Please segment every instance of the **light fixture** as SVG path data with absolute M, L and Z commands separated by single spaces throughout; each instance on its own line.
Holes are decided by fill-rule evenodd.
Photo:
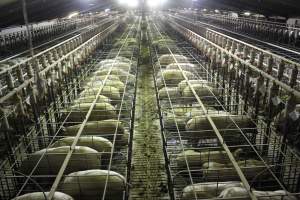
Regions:
M 72 12 L 74 13 L 70 13 L 68 16 L 69 20 L 70 19 L 80 14 L 78 13 L 80 12 Z
M 147 0 L 147 5 L 152 8 L 159 6 L 160 2 L 159 0 Z
M 151 8 L 155 8 L 160 6 L 160 7 L 164 5 L 167 1 L 168 0 L 147 0 L 146 2 L 149 7 Z
M 139 0 L 118 0 L 119 4 L 123 5 L 124 6 L 129 6 L 127 7 L 133 8 L 137 7 L 139 3 Z
M 122 5 L 125 5 L 127 1 L 125 0 L 118 0 L 118 3 Z
M 245 17 L 246 16 L 250 16 L 252 14 L 249 12 L 244 12 Z
M 132 8 L 134 8 L 138 6 L 138 0 L 128 0 L 128 6 Z
M 108 8 L 104 10 L 106 13 L 110 11 L 110 9 Z
M 215 12 L 215 13 L 219 13 L 220 11 L 216 9 Z

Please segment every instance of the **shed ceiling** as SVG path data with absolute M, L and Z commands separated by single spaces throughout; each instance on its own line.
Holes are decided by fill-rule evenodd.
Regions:
M 250 11 L 262 14 L 269 16 L 275 15 L 287 17 L 300 16 L 300 1 L 298 0 L 198 0 L 194 3 L 199 7 L 205 7 L 223 9 L 227 9 L 241 11 L 249 10 Z
M 290 17 L 300 15 L 300 0 L 168 0 L 169 2 L 167 6 L 172 7 L 187 7 L 192 6 L 196 8 L 228 9 L 230 10 L 243 11 L 247 10 L 263 14 L 268 16 L 275 15 Z M 117 0 L 26 0 L 28 9 L 29 21 L 33 22 L 67 16 L 71 12 L 78 11 L 99 10 L 103 10 L 106 8 L 112 7 L 116 5 Z M 22 13 L 21 0 L 0 0 L 0 27 L 3 27 L 15 24 L 23 24 L 23 18 Z
M 60 17 L 65 17 L 70 13 L 76 11 L 103 11 L 104 9 L 112 7 L 114 5 L 114 1 L 110 0 L 26 0 L 27 6 L 27 11 L 29 19 L 29 22 L 35 22 L 52 19 Z M 22 5 L 21 0 L 0 0 L 0 27 L 4 27 L 12 25 L 24 24 L 22 12 Z

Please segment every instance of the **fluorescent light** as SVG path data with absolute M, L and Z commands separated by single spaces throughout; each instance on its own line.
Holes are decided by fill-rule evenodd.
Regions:
M 165 5 L 167 1 L 168 0 L 147 0 L 147 5 L 152 8 L 157 7 L 161 7 Z
M 119 2 L 118 0 L 119 4 L 125 5 L 127 1 L 125 0 L 119 0 Z
M 215 12 L 215 13 L 219 13 L 220 11 L 216 9 Z
M 159 6 L 160 2 L 160 0 L 147 0 L 147 5 L 152 8 L 157 7 Z
M 246 16 L 250 16 L 252 14 L 249 12 L 245 12 L 244 15 Z
M 134 8 L 138 6 L 138 0 L 128 0 L 127 3 L 129 7 Z
M 118 0 L 119 4 L 124 5 L 122 6 L 127 6 L 133 8 L 137 7 L 139 2 L 138 1 L 140 0 Z
M 70 13 L 68 16 L 69 19 L 71 19 L 71 18 L 76 16 L 79 15 L 79 12 L 72 12 L 74 13 Z

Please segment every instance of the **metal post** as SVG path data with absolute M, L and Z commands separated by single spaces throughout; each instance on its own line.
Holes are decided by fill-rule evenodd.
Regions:
M 26 27 L 27 35 L 28 35 L 29 47 L 30 54 L 33 58 L 34 55 L 33 44 L 31 32 L 29 26 L 28 16 L 27 11 L 26 4 L 26 0 L 21 0 L 22 2 L 23 16 Z

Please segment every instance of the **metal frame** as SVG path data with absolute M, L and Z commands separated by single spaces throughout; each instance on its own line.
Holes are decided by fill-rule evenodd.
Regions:
M 195 32 L 199 34 L 222 48 L 228 50 L 228 51 L 253 65 L 283 82 L 289 85 L 299 91 L 299 76 L 298 72 L 300 67 L 299 52 L 281 47 L 277 45 L 273 45 L 269 43 L 265 45 L 259 40 L 252 39 L 247 40 L 242 37 L 242 39 L 237 39 L 240 34 L 232 32 L 226 30 L 223 34 L 220 29 L 217 31 L 206 27 L 212 26 L 205 23 L 194 23 L 184 18 L 173 15 L 168 15 L 172 18 L 178 23 Z M 232 36 L 225 35 L 230 33 Z M 266 49 L 270 49 L 272 51 L 264 50 Z M 217 53 L 216 57 L 220 56 Z
M 0 73 L 0 82 L 1 86 L 0 91 L 1 97 L 3 97 L 16 88 L 22 84 L 25 80 L 29 79 L 33 76 L 35 72 L 40 71 L 46 68 L 49 64 L 58 63 L 61 57 L 69 54 L 79 47 L 87 41 L 93 36 L 98 35 L 99 31 L 103 32 L 102 30 L 110 26 L 115 23 L 118 19 L 118 17 L 110 19 L 106 18 L 100 21 L 97 26 L 93 26 L 85 32 L 70 38 L 45 50 L 38 53 L 32 57 L 27 58 L 19 63 L 1 70 Z
M 54 193 L 59 185 L 61 179 L 66 176 L 64 172 L 78 140 L 82 132 L 84 126 L 92 112 L 96 112 L 98 109 L 93 109 L 98 98 L 101 93 L 103 86 L 98 90 L 94 100 L 85 116 L 84 121 L 81 125 L 81 129 L 77 133 L 76 139 L 70 147 L 70 150 L 65 159 L 58 175 L 42 175 L 34 174 L 35 170 L 39 167 L 39 164 L 45 154 L 42 155 L 29 175 L 23 180 L 19 180 L 20 176 L 14 174 L 14 169 L 20 167 L 20 163 L 26 158 L 26 153 L 24 156 L 24 151 L 30 155 L 30 153 L 43 148 L 49 148 L 53 142 L 61 138 L 62 127 L 70 124 L 68 117 L 74 109 L 68 110 L 64 118 L 61 114 L 62 111 L 67 111 L 64 109 L 72 104 L 74 98 L 77 97 L 82 88 L 81 84 L 91 72 L 96 68 L 94 64 L 81 68 L 86 68 L 77 72 L 78 83 L 74 84 L 72 82 L 74 79 L 68 76 L 67 78 L 71 79 L 67 84 L 67 90 L 63 92 L 61 97 L 58 97 L 52 106 L 48 107 L 47 111 L 51 117 L 47 118 L 40 118 L 36 125 L 40 126 L 30 130 L 35 134 L 28 133 L 24 139 L 27 143 L 23 144 L 21 143 L 18 149 L 12 156 L 17 157 L 13 163 L 9 164 L 8 160 L 3 166 L 2 164 L 3 174 L 1 177 L 1 183 L 5 183 L 2 188 L 3 192 L 11 190 L 8 196 L 3 196 L 4 199 L 10 199 L 16 191 L 18 195 L 36 190 L 29 180 L 34 180 L 39 183 L 41 187 L 51 189 L 47 199 L 52 199 Z M 126 78 L 124 91 L 122 91 L 122 98 L 118 101 L 114 102 L 117 107 L 112 111 L 117 113 L 117 120 L 122 120 L 125 130 L 130 131 L 131 129 L 132 120 L 131 111 L 133 106 L 132 101 L 134 98 L 134 92 L 130 89 L 135 87 L 134 83 L 129 83 L 127 74 Z M 126 175 L 127 169 L 128 152 L 126 147 L 116 143 L 121 142 L 117 138 L 117 127 L 114 134 L 105 136 L 106 137 L 113 137 L 113 146 L 111 152 L 108 152 L 109 158 L 103 161 L 105 164 L 100 168 L 106 168 L 109 170 L 115 170 L 118 166 L 122 174 Z M 128 32 L 123 34 L 124 42 L 120 48 L 117 48 L 117 54 L 115 55 L 115 50 L 101 52 L 101 58 L 113 58 L 119 56 L 129 56 L 130 60 L 134 61 L 136 54 L 136 49 L 129 47 L 128 55 L 123 55 L 122 50 L 125 43 L 128 37 L 135 37 L 131 31 L 136 26 L 133 24 Z M 136 66 L 133 61 L 133 65 L 131 66 L 130 73 L 136 73 Z M 113 67 L 112 65 L 103 83 L 105 83 Z M 8 182 L 14 182 L 19 184 L 17 186 L 9 185 Z M 108 30 L 112 31 L 115 30 L 115 25 Z M 92 60 L 93 63 L 99 59 L 98 57 L 96 60 Z M 38 108 L 43 110 L 45 106 Z M 105 197 L 105 189 L 104 191 L 103 200 Z M 108 176 L 106 179 L 106 186 L 108 180 Z M 4 169 L 9 166 L 9 169 Z M 84 64 L 82 61 L 80 65 Z M 92 47 L 96 48 L 96 45 Z M 100 153 L 104 155 L 106 153 Z
M 33 42 L 35 45 L 42 46 L 49 44 L 50 40 L 54 41 L 58 39 L 64 38 L 73 34 L 87 29 L 93 23 L 101 21 L 108 14 L 104 13 L 97 15 L 90 16 L 84 15 L 79 17 L 75 19 L 60 19 L 60 21 L 56 21 L 49 25 L 33 24 L 29 24 L 29 30 L 33 37 Z M 19 30 L 21 31 L 9 32 L 11 33 L 1 34 L 0 37 L 1 59 L 0 63 L 4 62 L 16 57 L 16 55 L 10 56 L 17 53 L 17 57 L 25 54 L 23 53 L 28 53 L 27 46 L 28 48 L 28 32 L 25 30 Z M 24 52 L 20 53 L 22 50 L 26 50 Z M 43 44 L 41 43 L 46 42 Z
M 240 116 L 242 115 L 256 124 L 257 133 L 247 134 L 247 127 L 239 127 L 237 122 L 231 116 L 226 119 L 228 123 L 232 122 L 235 126 L 229 129 L 220 129 L 212 117 L 222 111 L 215 111 L 211 107 L 216 105 L 203 105 L 202 98 L 198 96 L 192 84 L 188 81 L 189 88 L 192 90 L 193 96 L 188 98 L 170 95 L 167 90 L 167 96 L 160 99 L 164 128 L 164 132 L 167 145 L 164 147 L 168 153 L 169 165 L 173 182 L 176 199 L 181 199 L 182 189 L 186 186 L 200 181 L 204 183 L 205 179 L 200 177 L 204 174 L 214 173 L 204 169 L 191 167 L 186 156 L 183 152 L 187 149 L 212 151 L 221 149 L 226 152 L 233 166 L 229 167 L 232 170 L 236 170 L 244 185 L 250 195 L 251 199 L 257 199 L 253 193 L 252 188 L 267 190 L 268 186 L 264 188 L 262 183 L 267 184 L 268 180 L 265 180 L 261 177 L 254 177 L 255 182 L 245 175 L 245 169 L 249 167 L 245 162 L 243 166 L 239 166 L 233 151 L 238 148 L 244 148 L 246 154 L 252 155 L 252 157 L 261 161 L 261 166 L 257 166 L 256 169 L 264 168 L 263 173 L 267 173 L 269 177 L 273 177 L 274 181 L 271 186 L 289 190 L 294 192 L 297 187 L 296 181 L 299 176 L 299 170 L 297 171 L 299 164 L 299 157 L 288 147 L 283 151 L 277 148 L 283 144 L 282 137 L 278 136 L 274 131 L 268 136 L 266 134 L 267 128 L 259 119 L 251 117 L 243 111 L 245 103 L 250 107 L 250 103 L 240 100 L 240 95 L 235 92 L 230 86 L 226 79 L 222 78 L 221 73 L 217 80 L 217 70 L 211 69 L 211 65 L 205 62 L 205 57 L 198 57 L 191 46 L 181 40 L 175 42 L 179 47 L 168 44 L 160 44 L 166 47 L 177 64 L 175 54 L 187 56 L 191 62 L 196 64 L 199 67 L 193 71 L 197 79 L 206 80 L 213 83 L 213 89 L 219 89 L 224 92 L 225 98 L 223 99 L 217 96 L 211 91 L 211 98 L 216 100 L 215 102 L 221 110 L 234 112 L 232 113 Z M 199 108 L 203 113 L 203 117 L 207 118 L 212 127 L 208 132 L 207 136 L 197 139 L 190 136 L 188 132 L 183 130 L 179 123 L 184 117 L 176 116 L 175 111 L 176 105 L 187 108 Z M 222 136 L 225 131 L 233 131 L 236 130 L 241 136 L 240 140 L 234 144 L 234 139 L 229 135 L 225 138 Z M 153 35 L 161 30 L 161 27 L 165 26 L 168 22 L 178 33 L 185 31 L 184 27 L 173 26 L 169 21 L 158 28 L 152 28 Z M 176 159 L 179 153 L 183 153 L 185 166 L 179 168 Z M 293 174 L 288 175 L 279 173 L 281 170 L 285 171 L 289 167 L 295 170 Z M 170 112 L 173 119 L 173 126 L 168 125 L 166 113 Z M 160 57 L 159 50 L 154 48 L 154 63 Z M 164 70 L 165 66 L 158 64 L 154 69 L 160 73 Z M 210 176 L 214 181 L 221 182 L 221 177 L 215 176 Z M 163 87 L 167 86 L 171 87 L 177 85 L 167 84 L 164 80 Z M 267 143 L 260 138 L 267 137 L 271 138 Z M 266 145 L 268 146 L 267 151 L 268 158 L 264 158 Z M 215 171 L 221 173 L 227 168 L 223 168 Z M 203 142 L 198 148 L 197 145 L 199 139 Z M 186 38 L 194 41 L 189 33 Z M 185 80 L 188 80 L 185 74 L 182 74 Z M 234 174 L 232 178 L 236 180 L 237 176 Z M 183 72 L 179 64 L 178 66 L 180 71 Z M 291 179 L 296 182 L 290 184 Z M 198 133 L 206 133 L 199 130 Z M 198 159 L 201 160 L 201 154 Z M 251 166 L 252 170 L 256 168 Z M 209 148 L 204 146 L 210 145 Z M 155 20 L 160 21 L 156 17 Z M 291 157 L 293 159 L 288 161 Z M 285 159 L 279 159 L 280 157 Z M 196 193 L 195 198 L 197 199 Z
M 183 16 L 196 20 L 209 23 L 207 24 L 213 24 L 226 29 L 231 30 L 238 31 L 236 32 L 242 33 L 246 36 L 250 36 L 252 37 L 259 38 L 265 41 L 269 41 L 285 47 L 286 48 L 294 49 L 298 49 L 300 40 L 300 27 L 291 26 L 285 23 L 280 23 L 266 20 L 262 20 L 239 17 L 233 17 L 220 14 L 210 14 L 201 11 L 192 13 L 191 11 L 176 10 L 175 12 Z

